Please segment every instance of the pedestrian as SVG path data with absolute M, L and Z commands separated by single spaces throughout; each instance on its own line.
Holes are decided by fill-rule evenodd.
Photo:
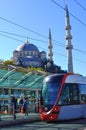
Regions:
M 9 104 L 10 103 L 11 110 L 10 108 L 10 113 L 13 114 L 13 119 L 16 119 L 16 100 L 14 96 L 12 95 L 11 94 L 10 100 Z
M 23 103 L 23 107 L 25 115 L 26 118 L 28 116 L 29 106 L 29 101 L 27 97 L 25 97 Z
M 19 102 L 19 110 L 21 113 L 21 111 L 23 104 L 23 100 L 24 102 L 23 96 L 21 96 Z M 22 111 L 22 113 L 23 113 L 23 112 Z

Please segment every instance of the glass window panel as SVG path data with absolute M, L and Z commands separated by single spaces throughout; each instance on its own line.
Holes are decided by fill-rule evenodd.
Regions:
M 74 104 L 78 104 L 79 102 L 79 94 L 78 85 L 76 84 L 64 84 L 61 94 L 60 99 L 58 103 L 59 105 L 63 105 Z
M 51 83 L 47 82 L 49 83 L 44 82 L 43 86 L 42 97 L 44 106 L 50 106 L 54 105 L 55 102 L 57 97 L 60 85 L 59 83 L 54 83 L 56 82 Z
M 60 105 L 65 105 L 70 104 L 69 91 L 69 85 L 67 84 L 66 83 L 63 87 L 61 94 L 60 99 L 58 103 Z
M 80 103 L 86 103 L 86 84 L 79 84 L 79 89 L 80 93 L 79 97 L 80 95 Z

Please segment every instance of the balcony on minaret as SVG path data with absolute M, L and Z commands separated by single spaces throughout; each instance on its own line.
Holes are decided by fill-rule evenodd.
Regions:
M 48 48 L 52 48 L 54 47 L 50 44 L 49 43 Z
M 66 45 L 66 49 L 73 49 L 73 45 L 71 43 L 70 45 Z
M 53 56 L 53 53 L 48 53 L 48 56 Z
M 71 39 L 72 39 L 72 35 L 66 35 L 66 40 Z
M 67 24 L 65 28 L 65 30 L 69 30 L 70 29 L 71 31 L 71 25 L 69 24 Z

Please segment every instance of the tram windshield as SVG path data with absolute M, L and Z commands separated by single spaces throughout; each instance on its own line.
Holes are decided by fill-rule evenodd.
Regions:
M 47 107 L 49 111 L 50 108 L 51 110 L 51 108 L 54 104 L 56 100 L 59 90 L 60 86 L 60 83 L 56 82 L 51 83 L 53 82 L 45 82 L 43 83 L 42 96 L 42 104 L 44 108 Z
M 55 102 L 57 98 L 61 83 L 64 75 L 56 74 L 57 75 L 53 75 L 45 77 L 44 82 L 43 80 L 42 94 L 42 106 L 45 111 L 45 109 L 46 107 L 49 111 L 51 109 Z

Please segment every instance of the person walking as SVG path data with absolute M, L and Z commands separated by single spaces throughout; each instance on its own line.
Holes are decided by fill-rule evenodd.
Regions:
M 16 109 L 16 101 L 14 96 L 12 94 L 10 97 L 9 104 L 12 111 L 13 111 L 13 108 Z
M 25 115 L 25 117 L 28 117 L 29 105 L 29 101 L 27 97 L 25 97 L 23 103 L 23 107 Z
M 23 104 L 23 100 L 24 102 L 23 96 L 21 96 L 19 102 L 19 110 L 22 114 L 23 112 L 22 108 Z
M 10 101 L 10 105 L 13 116 L 13 119 L 16 119 L 16 100 L 14 96 L 12 95 L 11 94 Z

